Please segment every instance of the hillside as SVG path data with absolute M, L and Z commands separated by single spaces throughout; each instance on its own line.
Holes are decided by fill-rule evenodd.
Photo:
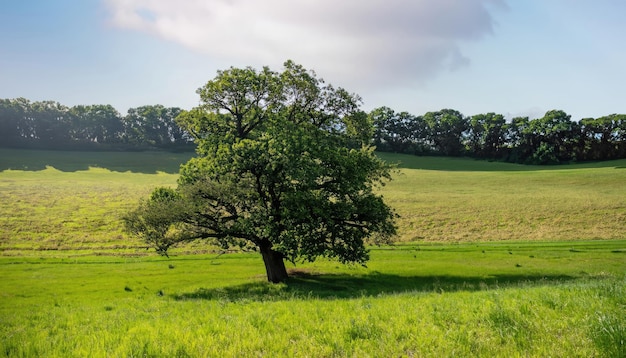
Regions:
M 398 213 L 399 234 L 396 240 L 404 242 L 436 241 L 440 242 L 564 240 L 623 239 L 626 219 L 626 160 L 585 164 L 536 167 L 459 158 L 421 157 L 381 153 L 382 159 L 399 164 L 393 180 L 380 189 L 388 202 Z M 3 255 L 18 255 L 33 250 L 49 252 L 117 254 L 146 254 L 143 243 L 128 237 L 121 229 L 120 216 L 157 186 L 175 185 L 178 166 L 189 158 L 189 154 L 173 154 L 165 152 L 109 153 L 104 152 L 86 153 L 13 150 L 1 149 L 0 154 L 0 247 Z M 204 250 L 203 244 L 185 250 Z

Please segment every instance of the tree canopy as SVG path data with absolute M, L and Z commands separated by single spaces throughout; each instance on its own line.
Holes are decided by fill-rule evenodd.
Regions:
M 549 110 L 540 118 L 517 117 L 507 120 L 500 114 L 492 113 L 482 114 L 466 117 L 456 110 L 445 109 L 435 112 L 429 112 L 421 116 L 414 116 L 406 112 L 397 113 L 387 107 L 380 107 L 371 111 L 368 116 L 374 125 L 374 144 L 378 151 L 383 151 L 421 155 L 467 156 L 485 159 L 498 160 L 527 164 L 553 164 L 595 160 L 605 160 L 626 158 L 626 114 L 614 114 L 597 118 L 585 118 L 578 121 L 572 121 L 571 116 L 561 110 Z
M 550 110 L 541 118 L 516 117 L 506 120 L 503 115 L 494 113 L 478 114 L 468 117 L 453 109 L 445 109 L 416 116 L 406 112 L 397 112 L 387 107 L 378 107 L 367 113 L 356 111 L 351 117 L 351 123 L 346 123 L 345 131 L 355 136 L 354 144 L 363 139 L 372 137 L 376 150 L 421 155 L 465 156 L 527 164 L 553 164 L 626 158 L 626 114 L 613 114 L 595 118 L 584 118 L 574 122 L 563 110 Z M 176 107 L 168 108 L 161 105 L 149 105 L 129 109 L 126 115 L 122 115 L 110 105 L 80 105 L 68 107 L 54 101 L 32 102 L 23 98 L 11 99 L 0 99 L 0 146 L 45 149 L 78 150 L 144 150 L 148 149 L 193 150 L 193 136 L 174 121 L 182 110 Z M 241 130 L 243 134 L 257 125 L 253 122 L 243 123 L 255 114 L 239 112 L 246 103 L 240 102 L 237 107 L 228 107 L 243 120 Z M 297 115 L 296 109 L 306 105 L 307 98 L 301 97 L 291 116 Z M 370 122 L 374 125 L 367 130 L 359 122 Z M 216 107 L 227 98 L 214 97 Z M 261 86 L 265 80 L 258 78 L 257 89 L 270 88 Z M 262 101 L 276 105 L 276 100 L 268 97 Z M 296 82 L 297 78 L 285 78 L 280 80 Z M 222 114 L 232 114 L 222 107 Z M 247 100 L 254 99 L 254 90 Z M 363 132 L 356 136 L 357 127 Z M 276 86 L 268 82 L 263 86 Z
M 23 98 L 15 99 L 0 99 L 0 145 L 4 146 L 49 149 L 77 150 L 94 149 L 132 150 L 157 148 L 176 149 L 190 149 L 191 138 L 173 121 L 182 110 L 176 107 L 168 108 L 161 105 L 150 105 L 129 109 L 127 115 L 123 116 L 112 105 L 80 105 L 69 107 L 53 101 L 32 102 Z
M 198 155 L 182 166 L 177 189 L 159 188 L 124 219 L 130 232 L 140 235 L 164 254 L 175 243 L 201 239 L 210 239 L 224 247 L 235 245 L 256 248 L 263 255 L 268 281 L 283 282 L 287 277 L 284 261 L 315 260 L 318 256 L 334 258 L 344 263 L 364 263 L 369 259 L 365 241 L 386 242 L 395 234 L 394 213 L 374 190 L 390 177 L 390 167 L 375 156 L 370 144 L 373 128 L 366 114 L 359 110 L 360 97 L 326 84 L 316 74 L 288 60 L 282 72 L 275 72 L 266 67 L 261 70 L 250 68 L 232 68 L 218 72 L 216 77 L 198 90 L 202 105 L 178 115 L 178 124 L 195 139 Z

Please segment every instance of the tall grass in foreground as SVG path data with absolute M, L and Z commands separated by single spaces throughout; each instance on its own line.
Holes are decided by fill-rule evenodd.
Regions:
M 600 282 L 564 283 L 546 287 L 532 285 L 475 292 L 432 293 L 412 292 L 376 297 L 365 296 L 346 300 L 331 300 L 315 298 L 289 297 L 267 301 L 242 301 L 190 299 L 180 301 L 159 297 L 131 298 L 100 305 L 70 304 L 61 303 L 44 311 L 31 312 L 18 317 L 4 316 L 2 332 L 4 338 L 0 344 L 0 355 L 13 357 L 70 356 L 109 357 L 205 357 L 277 356 L 328 357 L 379 357 L 402 356 L 429 357 L 455 356 L 462 357 L 513 357 L 518 356 L 551 357 L 624 357 L 625 324 L 623 309 L 614 302 L 622 298 L 605 294 L 614 282 Z
M 287 284 L 274 285 L 264 282 L 261 259 L 255 254 L 236 254 L 163 258 L 117 258 L 95 257 L 53 259 L 49 258 L 0 258 L 0 270 L 4 279 L 0 283 L 0 356 L 88 356 L 92 357 L 161 356 L 323 356 L 508 357 L 522 356 L 585 357 L 622 357 L 624 352 L 626 293 L 626 241 L 599 242 L 432 245 L 406 245 L 373 249 L 369 268 L 340 266 L 324 261 L 291 268 L 294 277 Z

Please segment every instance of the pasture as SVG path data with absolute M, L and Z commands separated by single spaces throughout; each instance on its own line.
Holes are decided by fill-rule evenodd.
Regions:
M 200 242 L 176 249 L 170 259 L 160 257 L 123 233 L 118 217 L 157 186 L 175 185 L 178 165 L 188 158 L 188 154 L 150 153 L 73 153 L 1 150 L 0 162 L 0 355 L 9 357 L 32 356 L 313 356 L 317 357 L 352 356 L 497 356 L 622 357 L 626 352 L 626 161 L 552 167 L 533 167 L 459 159 L 380 155 L 388 161 L 400 162 L 393 181 L 380 189 L 400 217 L 398 242 L 393 246 L 372 247 L 368 267 L 343 266 L 329 261 L 288 264 L 293 276 L 287 284 L 273 285 L 264 282 L 263 262 L 257 253 L 222 253 Z

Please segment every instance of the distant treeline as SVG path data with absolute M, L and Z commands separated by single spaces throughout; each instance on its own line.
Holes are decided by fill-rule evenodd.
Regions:
M 581 161 L 594 161 L 626 158 L 626 114 L 614 114 L 596 118 L 584 118 L 577 122 L 571 120 L 571 116 L 560 110 L 548 111 L 542 118 L 517 117 L 507 121 L 503 115 L 492 113 L 465 116 L 456 110 L 446 109 L 417 116 L 404 112 L 397 112 L 387 107 L 380 107 L 367 114 L 374 127 L 374 145 L 381 151 L 420 155 L 465 156 L 486 159 L 528 164 L 554 164 Z M 68 107 L 53 101 L 32 102 L 23 98 L 11 99 L 0 99 L 0 146 L 45 149 L 84 150 L 140 150 L 156 148 L 172 150 L 193 150 L 194 146 L 191 137 L 176 124 L 175 119 L 183 110 L 176 107 L 167 108 L 161 105 L 151 105 L 128 109 L 127 115 L 122 115 L 110 105 L 83 105 Z
M 192 138 L 173 121 L 182 110 L 176 107 L 168 108 L 161 105 L 152 105 L 129 109 L 126 115 L 121 115 L 112 105 L 81 105 L 69 107 L 53 101 L 32 102 L 24 98 L 0 99 L 0 146 L 8 147 L 71 150 L 138 150 L 158 148 L 172 150 L 193 150 Z
M 570 120 L 571 116 L 560 110 L 550 110 L 541 118 L 516 117 L 508 122 L 502 115 L 493 113 L 479 114 L 468 117 L 455 110 L 447 109 L 418 116 L 403 112 L 398 113 L 387 107 L 381 107 L 370 112 L 369 116 L 375 127 L 374 143 L 379 151 L 424 155 L 467 156 L 484 159 L 530 164 L 554 164 L 581 161 L 595 161 L 626 158 L 626 114 L 614 114 L 596 118 L 584 118 L 577 122 Z

